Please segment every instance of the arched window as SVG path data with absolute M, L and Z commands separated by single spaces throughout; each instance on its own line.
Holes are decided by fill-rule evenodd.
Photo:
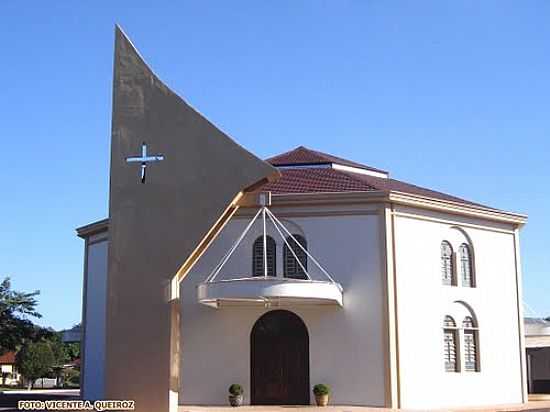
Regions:
M 474 320 L 471 316 L 466 316 L 463 321 L 462 325 L 463 329 L 464 343 L 464 367 L 465 371 L 478 371 L 478 347 L 477 343 L 478 339 L 478 329 L 476 324 Z
M 473 273 L 472 257 L 471 250 L 469 244 L 463 243 L 460 247 L 460 262 L 461 270 L 462 286 L 467 287 L 474 287 L 475 285 Z
M 454 279 L 453 256 L 453 252 L 451 244 L 447 241 L 443 241 L 441 244 L 441 267 L 442 283 L 445 285 L 451 285 L 455 284 Z
M 252 272 L 253 276 L 264 276 L 264 251 L 263 244 L 264 240 L 262 235 L 255 240 L 253 245 L 253 249 Z M 267 252 L 267 276 L 276 276 L 276 244 L 273 238 L 269 236 L 266 236 Z
M 451 316 L 445 316 L 443 324 L 444 340 L 443 339 L 444 346 L 443 351 L 445 372 L 458 372 L 458 368 L 459 362 L 457 361 L 458 357 L 457 350 L 457 331 L 456 324 L 454 320 Z
M 307 279 L 304 269 L 307 271 L 307 255 L 296 243 L 290 236 L 286 239 L 292 250 L 285 244 L 283 248 L 284 276 L 288 278 L 301 279 Z M 300 245 L 307 251 L 307 241 L 302 235 L 293 234 L 293 236 Z M 292 252 L 296 255 L 297 259 L 294 256 Z

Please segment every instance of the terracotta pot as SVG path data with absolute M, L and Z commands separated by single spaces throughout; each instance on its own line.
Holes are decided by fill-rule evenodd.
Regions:
M 229 395 L 229 402 L 232 407 L 237 407 L 242 405 L 243 403 L 243 395 Z
M 322 407 L 327 406 L 329 399 L 329 395 L 327 394 L 323 394 L 325 395 L 315 395 L 316 402 L 317 406 L 321 406 Z

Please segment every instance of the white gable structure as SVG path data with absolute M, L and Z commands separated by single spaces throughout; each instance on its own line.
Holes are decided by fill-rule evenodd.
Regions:
M 425 409 L 431 408 L 521 403 L 527 401 L 523 336 L 519 231 L 527 217 L 498 210 L 392 179 L 386 172 L 301 147 L 267 160 L 281 171 L 282 178 L 259 189 L 272 194 L 269 209 L 294 239 L 267 218 L 265 232 L 261 218 L 254 224 L 211 282 L 205 281 L 245 230 L 259 207 L 241 208 L 181 283 L 180 404 L 226 404 L 229 384 L 240 383 L 245 391 L 245 404 L 301 404 L 313 402 L 311 387 L 320 382 L 332 387 L 331 403 Z M 108 219 L 78 229 L 78 235 L 86 240 L 83 323 L 83 396 L 89 400 L 103 397 Z M 311 256 L 295 245 L 298 241 Z

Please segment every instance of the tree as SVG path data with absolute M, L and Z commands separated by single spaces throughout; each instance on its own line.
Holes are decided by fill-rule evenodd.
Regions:
M 70 342 L 72 343 L 67 343 L 65 344 L 67 353 L 68 356 L 70 361 L 74 361 L 75 359 L 80 358 L 80 343 L 78 342 Z
M 66 371 L 65 386 L 68 387 L 73 387 L 71 388 L 79 387 L 80 383 L 80 371 L 77 369 L 69 369 Z
M 63 380 L 63 374 L 64 370 L 63 366 L 69 359 L 68 353 L 66 345 L 62 340 L 63 332 L 54 332 L 48 337 L 46 341 L 49 345 L 52 351 L 53 357 L 53 365 L 51 371 L 53 376 L 56 380 L 56 386 L 59 386 Z
M 75 359 L 80 358 L 80 342 L 66 342 L 65 345 L 67 355 L 70 361 L 74 361 Z M 80 333 L 81 325 L 80 323 L 75 323 L 70 330 L 71 332 L 78 331 L 78 333 Z
M 34 343 L 32 342 L 25 345 L 16 355 L 16 366 L 18 370 L 28 381 L 28 389 L 30 390 L 35 380 L 44 376 L 50 371 L 54 364 L 54 355 L 49 343 L 44 341 Z
M 0 283 L 0 354 L 12 350 L 16 350 L 28 339 L 35 339 L 42 334 L 42 330 L 31 322 L 27 317 L 33 317 L 40 318 L 41 316 L 36 310 L 37 301 L 36 298 L 40 292 L 36 291 L 28 293 L 15 291 L 11 290 L 11 282 L 9 276 Z
M 56 366 L 61 366 L 67 362 L 69 358 L 67 351 L 66 345 L 62 342 L 62 332 L 53 332 L 50 336 L 46 338 L 49 344 L 53 354 L 54 358 L 54 362 Z

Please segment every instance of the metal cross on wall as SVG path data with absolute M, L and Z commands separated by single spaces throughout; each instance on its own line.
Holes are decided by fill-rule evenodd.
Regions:
M 141 157 L 137 156 L 131 157 L 127 157 L 126 160 L 129 163 L 133 163 L 137 162 L 141 163 L 141 183 L 145 183 L 146 177 L 146 173 L 147 163 L 164 160 L 164 155 L 161 154 L 149 156 L 147 154 L 147 146 L 145 142 L 143 142 L 142 147 L 142 153 Z

